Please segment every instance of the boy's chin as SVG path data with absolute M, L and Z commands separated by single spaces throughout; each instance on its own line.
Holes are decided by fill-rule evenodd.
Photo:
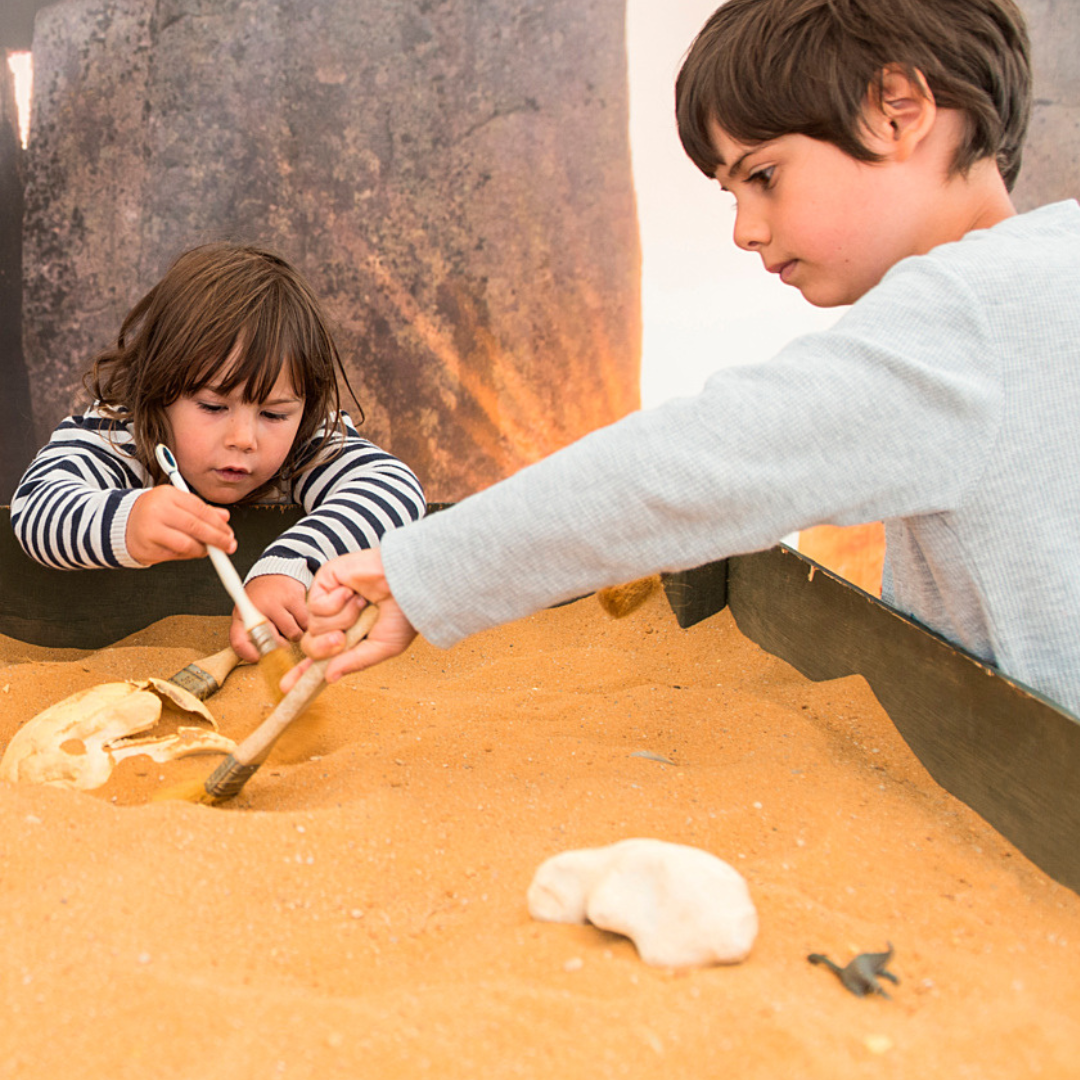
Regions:
M 797 289 L 806 301 L 814 307 L 825 309 L 848 306 L 860 298 L 865 291 L 852 290 L 849 292 L 832 289 L 816 289 L 811 286 Z

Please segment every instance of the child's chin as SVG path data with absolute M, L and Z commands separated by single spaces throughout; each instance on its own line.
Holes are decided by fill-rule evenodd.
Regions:
M 238 490 L 231 487 L 224 488 L 217 487 L 210 489 L 203 490 L 193 489 L 205 501 L 216 505 L 227 506 L 239 503 L 245 499 L 250 493 L 246 490 Z

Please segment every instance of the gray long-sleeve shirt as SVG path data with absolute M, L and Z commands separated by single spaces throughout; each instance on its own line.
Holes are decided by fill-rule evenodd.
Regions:
M 898 264 L 829 330 L 797 338 L 768 363 L 719 371 L 699 395 L 633 414 L 447 510 L 385 537 L 383 555 L 389 581 L 407 616 L 438 646 L 599 587 L 768 547 L 790 532 L 819 523 L 847 524 L 884 519 L 887 529 L 886 601 L 1074 712 L 1080 712 L 1080 207 L 1071 200 L 1022 215 Z

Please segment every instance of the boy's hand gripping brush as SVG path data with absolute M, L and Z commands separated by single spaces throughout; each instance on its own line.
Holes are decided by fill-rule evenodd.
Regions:
M 238 610 L 249 638 L 261 656 L 268 656 L 278 648 L 274 633 L 269 621 L 257 609 L 245 592 L 241 579 L 225 552 L 215 546 L 207 545 L 208 554 L 221 581 Z M 176 460 L 169 448 L 163 444 L 158 444 L 155 450 L 156 459 L 174 487 L 187 493 L 190 489 L 180 473 Z
M 278 739 L 325 687 L 324 674 L 330 658 L 313 663 L 263 722 L 235 748 L 204 782 L 163 792 L 157 797 L 163 799 L 180 799 L 212 805 L 234 798 L 264 762 Z M 378 605 L 368 604 L 346 634 L 346 649 L 352 648 L 365 636 L 378 618 Z

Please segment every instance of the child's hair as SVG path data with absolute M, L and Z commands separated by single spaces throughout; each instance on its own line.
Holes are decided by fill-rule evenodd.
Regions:
M 222 242 L 195 247 L 181 254 L 157 284 L 130 310 L 121 327 L 116 346 L 98 355 L 83 382 L 106 416 L 132 425 L 136 456 L 156 479 L 161 479 L 153 448 L 169 439 L 165 407 L 208 386 L 225 395 L 241 386 L 244 402 L 262 403 L 269 397 L 283 368 L 287 369 L 294 391 L 304 399 L 303 415 L 292 448 L 278 475 L 286 481 L 298 470 L 304 445 L 322 423 L 341 425 L 338 373 L 352 391 L 319 302 L 299 273 L 280 256 L 258 247 Z
M 868 90 L 882 91 L 882 75 L 888 64 L 900 66 L 914 80 L 920 72 L 939 107 L 959 110 L 967 116 L 966 133 L 956 150 L 950 173 L 965 174 L 977 160 L 993 157 L 1009 191 L 1017 178 L 1030 111 L 1031 79 L 1028 36 L 1022 14 L 1011 0 L 729 0 L 710 17 L 686 55 L 676 83 L 676 113 L 680 138 L 689 157 L 711 179 L 719 162 L 708 129 L 715 122 L 732 138 L 751 145 L 796 133 L 833 144 L 853 158 L 869 162 L 879 159 L 863 144 L 863 111 Z

